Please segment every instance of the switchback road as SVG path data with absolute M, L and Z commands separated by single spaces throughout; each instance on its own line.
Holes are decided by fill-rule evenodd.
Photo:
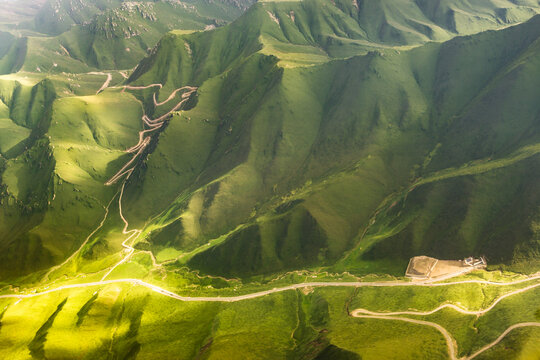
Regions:
M 499 302 L 508 297 L 522 293 L 540 286 L 540 282 L 505 294 L 496 299 L 489 307 L 476 311 L 468 310 L 452 304 L 444 304 L 430 311 L 411 311 L 389 312 L 376 312 L 363 309 L 356 309 L 351 312 L 350 315 L 357 318 L 361 318 L 385 320 L 400 321 L 418 324 L 432 327 L 439 331 L 444 337 L 447 344 L 448 352 L 450 359 L 454 360 L 458 360 L 457 353 L 458 347 L 456 342 L 447 330 L 437 323 L 427 321 L 408 318 L 399 316 L 400 315 L 408 315 L 425 316 L 433 314 L 445 308 L 450 308 L 460 313 L 467 315 L 473 315 L 480 316 L 484 315 L 495 307 Z M 506 329 L 495 341 L 485 346 L 471 355 L 461 359 L 463 360 L 471 360 L 499 343 L 508 333 L 517 328 L 528 327 L 540 327 L 540 323 L 536 322 L 523 323 L 515 324 Z
M 158 102 L 154 92 L 153 99 L 155 107 L 168 103 L 180 91 L 185 91 L 177 105 L 163 115 L 155 119 L 150 119 L 144 114 L 142 120 L 149 129 L 142 130 L 139 134 L 139 142 L 126 152 L 137 152 L 105 185 L 110 185 L 126 175 L 120 191 L 119 202 L 119 213 L 124 225 L 122 233 L 129 236 L 121 243 L 126 255 L 106 272 L 100 281 L 85 283 L 64 285 L 59 287 L 38 292 L 23 294 L 8 294 L 0 295 L 0 299 L 5 298 L 15 298 L 19 299 L 32 298 L 64 290 L 103 286 L 114 284 L 126 284 L 142 286 L 152 291 L 177 300 L 188 302 L 234 302 L 252 299 L 276 293 L 310 287 L 405 287 L 409 286 L 428 287 L 448 286 L 462 284 L 484 284 L 498 286 L 506 286 L 519 284 L 532 281 L 540 278 L 540 272 L 526 278 L 509 282 L 497 282 L 486 280 L 466 280 L 450 282 L 440 282 L 448 278 L 413 282 L 402 281 L 360 282 L 309 282 L 290 285 L 237 296 L 216 296 L 198 297 L 182 296 L 160 287 L 138 279 L 121 279 L 105 280 L 119 265 L 126 262 L 136 250 L 129 243 L 142 232 L 138 229 L 128 230 L 129 224 L 122 212 L 122 200 L 126 181 L 135 169 L 131 166 L 150 142 L 150 138 L 144 135 L 161 127 L 166 119 L 172 112 L 177 111 L 198 88 L 188 86 L 177 89 L 163 102 Z M 375 312 L 364 309 L 356 309 L 350 315 L 354 317 L 408 322 L 433 327 L 443 335 L 447 344 L 449 356 L 453 360 L 457 360 L 457 344 L 447 330 L 439 324 L 427 321 L 402 317 L 398 315 L 414 315 L 423 316 L 432 314 L 447 307 L 464 314 L 481 316 L 491 310 L 501 301 L 510 296 L 525 292 L 540 286 L 540 282 L 505 294 L 498 298 L 487 308 L 476 311 L 468 310 L 453 304 L 444 304 L 430 311 Z M 514 329 L 531 326 L 540 326 L 540 323 L 532 322 L 512 325 L 492 343 L 485 346 L 470 356 L 463 359 L 470 360 L 499 343 L 506 335 Z M 50 273 L 70 261 L 102 226 L 108 214 L 109 203 L 106 209 L 105 216 L 100 224 L 87 238 L 79 249 L 61 264 L 50 269 L 43 279 L 48 279 Z M 129 89 L 135 90 L 153 87 L 162 88 L 162 84 L 153 84 L 146 86 L 125 86 L 122 91 Z M 98 93 L 108 86 L 110 79 L 109 77 Z

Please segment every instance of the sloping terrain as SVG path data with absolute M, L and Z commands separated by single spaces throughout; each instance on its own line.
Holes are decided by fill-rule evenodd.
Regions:
M 4 131 L 6 151 L 2 151 L 2 207 L 0 213 L 2 220 L 0 228 L 2 236 L 2 273 L 6 276 L 20 275 L 46 266 L 70 254 L 71 250 L 82 242 L 86 232 L 101 215 L 114 190 L 103 186 L 107 176 L 115 170 L 110 168 L 110 163 L 125 156 L 123 150 L 138 137 L 141 109 L 135 99 L 125 94 L 100 95 L 64 98 L 54 101 L 57 96 L 52 81 L 44 80 L 33 86 L 26 86 L 17 81 L 4 81 L 3 101 L 11 105 L 4 121 L 10 127 Z
M 9 24 L 18 24 L 30 21 L 39 13 L 44 4 L 48 0 L 7 0 L 0 3 L 0 24 L 4 25 Z
M 63 72 L 86 72 L 96 69 L 129 69 L 135 66 L 157 42 L 163 34 L 174 29 L 193 30 L 209 29 L 223 25 L 235 19 L 250 5 L 250 1 L 230 2 L 224 1 L 209 3 L 205 1 L 182 2 L 178 1 L 143 1 L 139 2 L 117 1 L 88 1 L 84 0 L 68 1 L 52 0 L 46 2 L 31 21 L 5 26 L 5 49 L 0 48 L 0 73 L 12 73 L 20 70 L 34 72 L 58 73 Z M 18 39 L 8 38 L 12 32 Z
M 491 264 L 514 264 L 516 269 L 539 252 L 535 230 L 538 120 L 539 112 L 533 89 L 537 87 L 538 16 L 519 26 L 407 50 L 386 48 L 342 60 L 327 61 L 318 65 L 289 67 L 281 58 L 294 59 L 299 52 L 274 51 L 264 43 L 280 27 L 268 14 L 268 6 L 286 6 L 282 3 L 260 3 L 231 25 L 208 32 L 168 34 L 127 80 L 131 85 L 163 84 L 158 97 L 160 101 L 181 85 L 199 86 L 197 102 L 191 110 L 173 116 L 127 184 L 125 213 L 133 226 L 144 229 L 136 247 L 152 250 L 159 261 L 174 261 L 217 275 L 244 277 L 314 266 L 327 266 L 365 273 L 380 271 L 399 274 L 410 256 L 420 253 L 446 258 L 463 257 L 472 254 L 487 255 Z M 69 145 L 65 154 L 55 144 L 71 132 L 82 132 L 78 126 L 66 131 L 62 113 L 74 118 L 103 116 L 116 122 L 121 119 L 111 109 L 137 108 L 113 89 L 80 101 L 42 99 L 38 88 L 5 81 L 2 154 L 5 158 L 3 181 L 7 194 L 29 206 L 31 195 L 17 179 L 25 171 L 20 156 L 38 140 L 46 148 L 53 140 L 55 169 L 43 179 L 59 178 L 71 184 L 94 184 L 82 192 L 101 203 L 79 230 L 89 232 L 99 223 L 111 189 L 101 185 L 122 167 L 114 152 L 90 164 L 85 153 L 96 140 L 99 147 L 119 152 L 132 146 L 128 140 L 116 144 L 123 129 L 107 130 L 107 123 L 85 120 L 92 138 L 79 134 L 81 150 Z M 34 237 L 46 262 L 55 262 L 71 253 L 85 237 L 70 235 L 72 245 L 45 245 L 50 241 Z M 131 91 L 149 115 L 156 117 L 168 112 L 174 101 L 154 111 L 151 105 L 153 89 Z M 63 98 L 79 91 L 74 85 L 82 79 L 70 78 L 67 84 L 52 80 Z M 39 186 L 42 216 L 48 213 L 44 200 L 54 198 L 54 191 Z M 22 235 L 10 235 L 9 245 L 31 229 L 10 224 L 6 229 L 17 227 Z M 46 108 L 47 119 L 31 119 L 32 112 Z M 136 110 L 129 118 L 134 132 L 140 116 Z M 102 115 L 80 105 L 95 103 Z M 14 224 L 29 222 L 14 215 Z M 106 252 L 114 252 L 119 243 L 115 241 Z M 455 189 L 464 189 L 459 200 L 455 196 Z M 17 114 L 30 106 L 29 114 Z M 259 31 L 244 31 L 258 25 Z M 289 43 L 291 49 L 305 46 Z M 58 238 L 53 230 L 47 237 Z M 55 133 L 56 123 L 63 132 Z M 495 226 L 504 222 L 506 229 Z
M 163 90 L 189 84 L 200 85 L 198 105 L 171 122 L 153 153 L 130 186 L 128 217 L 140 226 L 155 217 L 147 229 L 147 241 L 156 245 L 157 254 L 181 255 L 181 262 L 216 275 L 243 276 L 324 264 L 330 265 L 355 246 L 353 267 L 367 273 L 390 262 L 398 274 L 410 256 L 422 252 L 445 258 L 463 257 L 471 253 L 487 255 L 492 264 L 527 261 L 539 252 L 534 223 L 537 210 L 538 117 L 540 112 L 533 89 L 538 86 L 539 16 L 520 26 L 406 51 L 389 49 L 311 67 L 281 68 L 279 54 L 270 55 L 262 43 L 265 35 L 241 31 L 252 18 L 265 17 L 265 4 L 260 4 L 231 26 L 208 34 L 170 35 L 163 39 L 155 54 L 141 63 L 130 78 L 135 84 L 164 83 Z M 214 238 L 221 244 L 196 254 L 190 253 Z M 174 195 L 179 198 L 169 208 L 162 206 Z M 454 193 L 462 188 L 459 202 Z M 504 222 L 506 231 L 495 226 Z
M 257 2 L 235 20 L 249 3 L 241 1 L 147 2 L 54 0 L 39 9 L 34 0 L 25 12 L 15 6 L 13 22 L 1 23 L 0 75 L 0 357 L 12 359 L 149 359 L 162 358 L 199 359 L 533 359 L 539 357 L 540 219 L 540 102 L 540 5 L 534 0 L 398 0 Z M 402 277 L 410 257 L 419 255 L 455 260 L 470 256 L 486 256 L 488 270 L 469 269 L 455 279 L 413 282 Z
M 449 1 L 436 3 L 407 0 L 397 1 L 375 1 L 351 2 L 340 0 L 334 3 L 314 0 L 298 2 L 266 2 L 252 9 L 253 14 L 241 24 L 252 33 L 261 33 L 265 52 L 279 55 L 282 63 L 291 65 L 319 63 L 332 59 L 364 54 L 371 49 L 392 46 L 410 47 L 430 41 L 445 41 L 458 34 L 469 34 L 525 21 L 538 12 L 538 5 L 533 2 Z M 81 72 L 93 69 L 127 69 L 136 65 L 167 31 L 174 29 L 198 30 L 220 26 L 238 17 L 251 3 L 247 2 L 214 2 L 209 4 L 204 1 L 184 2 L 175 1 L 139 2 L 105 1 L 92 2 L 82 1 L 51 1 L 45 3 L 31 22 L 27 21 L 6 30 L 19 34 L 27 29 L 22 39 L 6 41 L 9 49 L 0 61 L 0 71 L 5 74 L 19 70 L 46 72 Z M 54 35 L 45 38 L 42 34 Z
M 241 35 L 253 38 L 261 37 L 258 41 L 263 47 L 262 53 L 279 57 L 282 66 L 293 66 L 315 64 L 327 61 L 334 58 L 343 58 L 366 53 L 371 50 L 398 47 L 405 49 L 419 45 L 429 41 L 445 41 L 457 35 L 465 35 L 502 27 L 528 20 L 540 10 L 534 3 L 516 4 L 510 2 L 494 3 L 483 1 L 464 2 L 458 1 L 448 1 L 434 9 L 420 1 L 361 1 L 362 8 L 354 2 L 340 1 L 331 2 L 319 0 L 293 2 L 261 2 L 252 7 L 247 15 L 239 19 L 230 29 L 238 29 L 223 31 L 228 34 L 236 32 L 240 28 L 250 33 Z M 466 22 L 475 26 L 455 27 L 453 17 L 467 17 Z M 176 46 L 173 51 L 182 52 L 182 47 Z M 505 17 L 504 13 L 515 13 L 515 16 Z M 235 50 L 231 49 L 227 56 L 233 56 Z M 213 36 L 207 36 L 203 42 L 210 40 Z M 228 36 L 215 34 L 214 38 Z

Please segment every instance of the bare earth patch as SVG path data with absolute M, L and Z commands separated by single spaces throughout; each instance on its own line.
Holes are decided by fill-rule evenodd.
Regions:
M 417 256 L 410 259 L 405 275 L 413 279 L 438 279 L 442 277 L 448 277 L 453 275 L 457 275 L 474 270 L 474 269 L 485 268 L 486 264 L 483 258 L 478 259 L 470 258 L 462 260 L 441 260 L 426 256 Z

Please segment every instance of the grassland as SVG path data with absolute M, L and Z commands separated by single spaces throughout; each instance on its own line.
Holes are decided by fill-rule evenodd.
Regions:
M 193 3 L 197 11 L 168 2 L 87 4 L 73 13 L 68 2 L 56 1 L 59 11 L 52 13 L 51 2 L 29 23 L 0 35 L 7 45 L 0 48 L 0 88 L 0 289 L 2 294 L 31 294 L 69 285 L 76 287 L 20 300 L 0 298 L 0 358 L 88 358 L 311 359 L 448 358 L 447 342 L 437 330 L 419 324 L 349 316 L 353 309 L 376 311 L 429 311 L 447 303 L 471 310 L 485 309 L 499 297 L 526 285 L 458 284 L 441 287 L 312 287 L 280 292 L 238 302 L 181 302 L 145 287 L 124 282 L 99 283 L 104 278 L 112 281 L 135 278 L 187 297 L 240 296 L 306 282 L 342 282 L 400 280 L 409 257 L 420 254 L 453 259 L 486 254 L 490 271 L 469 274 L 462 279 L 512 280 L 539 270 L 539 160 L 538 113 L 540 21 L 534 2 L 446 1 L 435 5 L 422 1 L 339 1 L 306 0 L 297 2 L 260 2 L 230 25 L 219 27 L 239 15 L 245 3 Z M 430 315 L 409 315 L 413 319 L 442 325 L 456 342 L 459 356 L 468 356 L 493 341 L 513 324 L 539 321 L 538 288 L 506 298 L 480 317 L 445 309 Z M 197 86 L 197 93 L 153 135 L 126 181 L 104 185 L 133 156 L 124 151 L 136 144 L 144 127 L 143 113 L 154 119 L 169 112 L 181 99 L 181 93 L 162 106 L 154 106 L 182 86 Z M 538 357 L 538 328 L 516 329 L 479 358 L 525 359 Z M 124 86 L 162 85 L 141 90 Z
M 522 270 L 538 250 L 532 218 L 523 215 L 535 213 L 537 158 L 535 120 L 538 109 L 532 96 L 521 97 L 528 105 L 510 110 L 523 88 L 534 89 L 536 85 L 533 55 L 537 52 L 537 18 L 513 28 L 461 38 L 406 51 L 388 50 L 307 67 L 283 68 L 280 52 L 268 52 L 263 39 L 276 25 L 260 4 L 231 26 L 208 33 L 169 35 L 163 39 L 155 54 L 144 60 L 129 79 L 139 85 L 162 82 L 164 95 L 180 85 L 199 84 L 198 105 L 175 118 L 161 136 L 160 143 L 138 175 L 141 181 L 128 185 L 128 217 L 143 229 L 146 238 L 140 246 L 152 249 L 164 260 L 179 257 L 179 267 L 187 264 L 209 274 L 248 277 L 305 267 L 331 266 L 338 271 L 351 270 L 359 274 L 383 271 L 398 275 L 409 257 L 422 252 L 445 258 L 459 258 L 475 253 L 488 255 L 490 263 Z M 262 34 L 238 32 L 255 20 L 262 22 Z M 494 110 L 503 93 L 512 100 L 500 103 L 506 110 Z M 487 128 L 490 135 L 478 146 L 479 135 Z M 163 206 L 165 198 L 177 197 L 170 206 Z M 465 189 L 459 202 L 455 197 L 456 189 Z M 150 93 L 138 96 L 146 103 L 151 100 Z M 189 55 L 186 45 L 200 50 Z M 164 71 L 164 64 L 178 64 Z M 480 63 L 489 64 L 481 69 L 474 65 Z M 448 62 L 449 53 L 457 60 Z M 176 139 L 185 139 L 180 146 Z M 224 49 L 223 44 L 235 44 Z
M 164 357 L 171 357 L 174 351 L 185 359 L 200 356 L 207 358 L 278 358 L 316 356 L 337 352 L 346 358 L 387 358 L 399 351 L 399 359 L 419 358 L 446 358 L 446 344 L 438 332 L 427 330 L 416 324 L 398 323 L 374 319 L 355 319 L 348 313 L 358 307 L 376 310 L 430 309 L 442 303 L 452 303 L 469 310 L 485 308 L 501 295 L 525 287 L 524 283 L 519 285 L 501 286 L 470 284 L 449 285 L 432 289 L 414 286 L 381 288 L 363 287 L 355 289 L 339 288 L 312 288 L 269 295 L 260 298 L 233 303 L 199 302 L 180 304 L 162 295 L 148 293 L 144 288 L 114 284 L 99 288 L 74 289 L 55 295 L 43 295 L 19 301 L 2 299 L 5 304 L 1 322 L 0 341 L 14 358 L 21 358 L 37 352 L 49 358 L 68 356 L 102 357 L 111 352 L 122 357 L 150 358 L 158 353 Z M 491 311 L 480 317 L 462 315 L 451 310 L 445 310 L 420 318 L 443 325 L 457 341 L 460 356 L 470 354 L 487 343 L 491 342 L 511 324 L 526 321 L 538 321 L 538 308 L 531 299 L 537 296 L 534 289 L 521 294 L 509 297 L 496 305 Z M 502 349 L 498 345 L 489 352 L 503 352 L 508 359 L 538 353 L 534 346 L 535 330 L 525 329 L 518 334 L 522 346 Z M 22 327 L 31 312 L 34 325 Z M 266 341 L 253 341 L 253 334 Z M 93 337 L 83 336 L 92 330 Z M 475 275 L 497 275 L 479 272 Z M 165 331 L 163 323 L 171 324 Z M 507 341 L 516 341 L 510 335 Z M 208 292 L 201 287 L 200 293 Z

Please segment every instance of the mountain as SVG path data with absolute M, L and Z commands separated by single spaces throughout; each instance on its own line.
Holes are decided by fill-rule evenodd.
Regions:
M 326 9 L 334 5 L 311 0 L 304 3 L 258 3 L 232 25 L 207 32 L 169 33 L 127 79 L 130 85 L 164 84 L 157 97 L 162 100 L 174 89 L 186 85 L 199 86 L 197 103 L 188 111 L 173 117 L 126 185 L 126 214 L 133 226 L 144 228 L 137 247 L 152 250 L 161 262 L 185 254 L 176 266 L 188 265 L 209 274 L 242 277 L 267 274 L 308 266 L 353 267 L 361 273 L 375 271 L 398 273 L 411 255 L 422 252 L 435 256 L 462 257 L 472 253 L 486 255 L 492 263 L 517 268 L 534 257 L 538 250 L 534 225 L 537 125 L 538 108 L 532 90 L 536 85 L 534 60 L 538 42 L 538 16 L 519 26 L 405 50 L 379 42 L 378 49 L 360 55 L 300 66 L 310 45 L 306 37 L 277 51 L 277 45 L 268 46 L 268 39 L 284 42 L 283 27 L 268 14 L 286 6 L 294 6 L 298 28 L 304 27 L 299 6 Z M 74 92 L 73 79 L 61 95 L 47 79 L 28 87 L 15 80 L 5 80 L 5 134 L 3 183 L 6 201 L 4 233 L 6 258 L 11 258 L 11 247 L 36 242 L 38 258 L 28 270 L 57 262 L 78 247 L 89 228 L 98 223 L 112 190 L 101 185 L 118 170 L 122 148 L 128 148 L 130 141 L 115 141 L 118 130 L 99 136 L 102 118 L 117 123 L 112 109 L 130 108 L 137 97 L 151 116 L 166 113 L 172 104 L 153 114 L 151 89 L 117 95 L 115 89 L 77 102 L 63 97 Z M 70 238 L 59 241 L 54 224 L 70 210 L 65 204 L 57 214 L 52 200 L 65 185 L 80 193 L 65 198 L 76 210 L 83 202 L 90 213 L 77 231 L 69 230 Z M 105 157 L 88 159 L 82 150 L 63 145 L 81 125 L 95 137 L 75 142 L 106 149 Z M 51 164 L 43 175 L 43 186 L 24 190 L 16 175 L 31 172 L 41 160 L 46 152 Z M 118 129 L 129 126 L 133 143 L 139 128 L 140 113 L 136 111 Z M 40 121 L 29 119 L 37 103 L 50 116 Z M 118 247 L 95 241 L 100 253 L 114 253 Z M 18 273 L 25 262 L 24 258 L 3 262 Z M 66 119 L 88 119 L 71 130 L 73 120 L 65 124 Z M 455 188 L 466 189 L 458 203 L 454 195 Z M 11 202 L 26 210 L 13 210 Z M 43 87 L 52 95 L 40 95 Z M 503 88 L 506 100 L 499 100 Z M 30 229 L 19 224 L 33 223 Z M 239 256 L 247 250 L 252 256 Z
M 528 19 L 538 13 L 538 6 L 532 3 L 520 3 L 504 2 L 504 4 L 481 1 L 472 1 L 468 2 L 454 1 L 439 2 L 439 6 L 434 8 L 426 2 L 416 1 L 364 1 L 359 3 L 344 1 L 329 2 L 320 0 L 293 2 L 261 2 L 251 8 L 249 14 L 238 20 L 232 28 L 249 29 L 251 39 L 255 39 L 257 33 L 261 36 L 256 45 L 263 45 L 262 53 L 279 56 L 281 64 L 292 66 L 325 62 L 334 58 L 343 58 L 366 53 L 370 50 L 399 46 L 405 49 L 422 44 L 428 41 L 445 41 L 457 35 L 465 35 L 518 23 Z M 474 26 L 464 25 L 474 23 Z M 182 51 L 180 47 L 175 51 Z M 230 33 L 235 30 L 225 31 Z
M 175 22 L 194 21 L 190 18 L 197 17 L 208 20 L 212 20 L 212 16 L 222 21 L 226 20 L 231 21 L 243 11 L 247 9 L 251 3 L 243 0 L 225 0 L 221 1 L 193 0 L 184 2 L 176 0 L 152 1 L 145 0 L 136 2 L 120 0 L 99 0 L 95 1 L 79 0 L 47 0 L 27 26 L 43 34 L 58 35 L 69 30 L 75 25 L 83 25 L 93 21 L 93 18 L 99 15 L 104 15 L 103 21 L 109 21 L 113 27 L 122 26 L 123 21 L 128 21 L 127 17 L 140 13 L 143 19 L 154 21 L 158 20 L 162 25 L 173 20 L 169 19 L 174 16 L 191 15 L 184 19 L 176 19 Z M 184 12 L 178 12 L 177 8 L 182 8 Z M 164 10 L 173 11 L 169 14 Z M 162 16 L 169 17 L 163 20 Z
M 152 219 L 144 245 L 170 255 L 191 251 L 181 263 L 214 275 L 241 277 L 312 266 L 346 263 L 368 273 L 391 261 L 397 274 L 415 252 L 458 259 L 472 253 L 487 255 L 492 264 L 518 264 L 529 261 L 539 252 L 535 229 L 537 160 L 538 108 L 533 94 L 537 79 L 534 61 L 538 47 L 538 16 L 518 27 L 428 45 L 407 51 L 385 48 L 362 55 L 305 67 L 291 67 L 291 58 L 302 58 L 291 44 L 290 53 L 266 46 L 265 38 L 279 38 L 274 31 L 284 29 L 269 17 L 267 7 L 282 5 L 260 3 L 231 26 L 208 33 L 166 36 L 160 43 L 155 53 L 142 62 L 129 79 L 134 84 L 164 83 L 163 94 L 183 85 L 200 85 L 198 105 L 168 126 L 135 180 L 129 182 L 129 218 L 141 226 Z M 240 31 L 253 23 L 261 24 L 261 33 Z M 220 244 L 202 251 L 211 239 L 219 239 Z M 459 203 L 455 197 L 455 189 L 464 189 Z M 178 196 L 171 206 L 163 207 L 169 198 Z M 353 253 L 340 260 L 352 248 Z
M 130 69 L 136 65 L 158 41 L 163 34 L 174 29 L 199 30 L 221 26 L 235 19 L 250 5 L 249 1 L 228 2 L 222 1 L 209 3 L 205 0 L 188 2 L 172 1 L 144 1 L 140 2 L 112 1 L 52 0 L 45 3 L 31 21 L 26 21 L 7 31 L 8 37 L 11 31 L 20 37 L 15 41 L 6 42 L 5 50 L 0 49 L 0 72 L 5 74 L 20 71 L 56 73 L 63 72 L 88 72 L 98 69 Z
M 538 357 L 540 241 L 540 102 L 540 3 L 532 0 L 354 0 L 259 1 L 145 1 L 141 2 L 60 0 L 13 8 L 14 18 L 0 24 L 0 163 L 0 357 L 12 359 L 159 359 L 533 359 Z M 411 279 L 403 277 L 411 257 L 435 257 L 433 264 L 458 269 L 445 278 Z M 487 266 L 467 266 L 460 260 L 470 256 L 487 260 Z

